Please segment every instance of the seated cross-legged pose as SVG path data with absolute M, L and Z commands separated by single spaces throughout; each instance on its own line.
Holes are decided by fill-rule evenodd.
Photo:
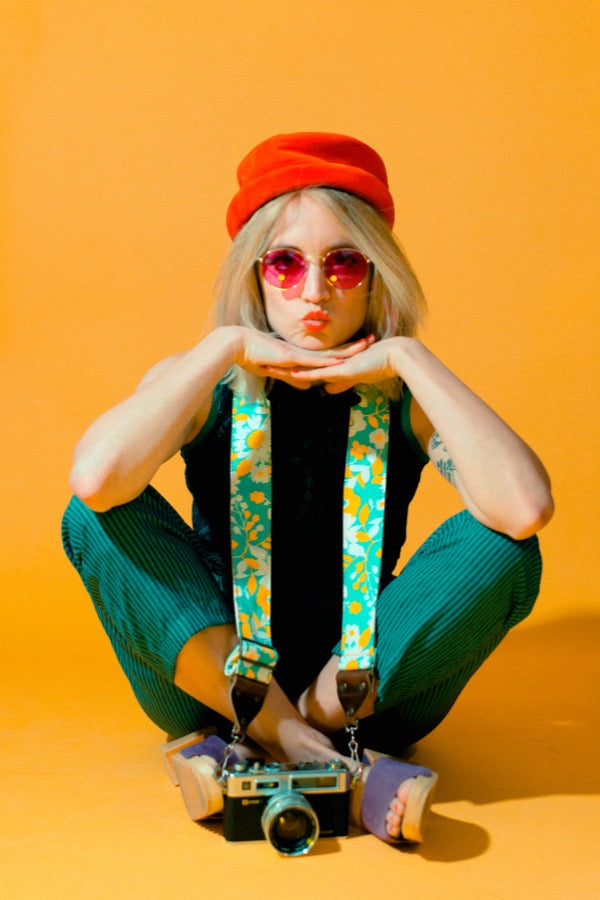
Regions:
M 192 774 L 210 799 L 214 775 L 226 752 L 285 762 L 343 760 L 356 775 L 351 804 L 354 821 L 387 841 L 419 841 L 437 774 L 397 758 L 444 719 L 469 679 L 508 632 L 530 612 L 538 592 L 541 564 L 536 533 L 553 514 L 549 479 L 536 454 L 414 335 L 424 307 L 420 285 L 393 235 L 394 207 L 382 158 L 363 142 L 342 135 L 311 132 L 276 135 L 255 147 L 238 166 L 239 189 L 228 208 L 227 224 L 233 243 L 220 273 L 214 327 L 200 342 L 152 367 L 132 394 L 94 421 L 76 446 L 71 478 L 74 495 L 63 520 L 63 542 L 89 593 L 136 696 L 148 716 L 174 740 L 195 732 L 213 733 L 194 751 L 202 761 Z M 442 523 L 395 577 L 394 572 L 405 538 L 407 511 L 428 459 L 458 491 L 466 509 Z M 149 483 L 161 465 L 180 450 L 194 505 L 191 528 Z M 233 722 L 243 738 L 226 751 Z M 215 810 L 207 798 L 197 817 Z M 264 688 L 259 700 L 251 694 L 256 682 Z

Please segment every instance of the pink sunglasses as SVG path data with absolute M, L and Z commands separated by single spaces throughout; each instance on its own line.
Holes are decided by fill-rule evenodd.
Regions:
M 364 281 L 369 268 L 370 260 L 358 250 L 350 248 L 333 249 L 320 257 L 304 256 L 300 251 L 290 248 L 282 248 L 269 251 L 258 259 L 265 282 L 283 291 L 299 284 L 306 274 L 309 262 L 318 262 L 328 283 L 334 287 L 347 290 L 357 287 Z

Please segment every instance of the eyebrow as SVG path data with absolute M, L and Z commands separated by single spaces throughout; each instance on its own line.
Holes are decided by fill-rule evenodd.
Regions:
M 322 255 L 333 250 L 342 249 L 352 249 L 361 252 L 360 248 L 356 246 L 351 242 L 342 242 L 330 245 L 326 249 L 322 251 Z M 268 250 L 285 249 L 295 250 L 305 256 L 304 252 L 300 247 L 291 243 L 280 242 L 268 247 L 267 252 Z

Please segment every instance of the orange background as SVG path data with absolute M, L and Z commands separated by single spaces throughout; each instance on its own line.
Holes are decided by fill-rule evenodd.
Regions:
M 60 547 L 59 530 L 73 445 L 89 421 L 128 392 L 153 361 L 192 344 L 206 328 L 213 276 L 229 244 L 223 220 L 240 158 L 254 143 L 279 130 L 329 130 L 350 133 L 374 145 L 386 160 L 398 211 L 397 232 L 421 280 L 431 306 L 423 340 L 512 424 L 536 449 L 552 474 L 557 504 L 556 517 L 542 534 L 545 568 L 542 595 L 525 629 L 597 611 L 599 572 L 598 293 L 598 4 L 592 0 L 423 0 L 417 4 L 392 0 L 305 0 L 301 3 L 200 0 L 4 0 L 0 5 L 3 59 L 1 166 L 2 233 L 1 373 L 4 417 L 1 499 L 2 654 L 9 677 L 34 685 L 46 667 L 74 668 L 89 686 L 112 671 L 104 636 Z M 453 493 L 434 473 L 427 474 L 411 520 L 411 549 L 457 506 Z M 187 516 L 188 504 L 177 459 L 162 471 L 155 482 Z
M 1 572 L 21 588 L 5 591 L 21 627 L 63 640 L 64 624 L 79 614 L 60 589 L 67 572 L 57 540 L 72 447 L 89 420 L 127 393 L 152 362 L 194 342 L 204 329 L 215 270 L 228 245 L 223 220 L 239 159 L 256 141 L 280 130 L 325 129 L 348 132 L 374 144 L 387 162 L 398 211 L 397 232 L 422 281 L 431 306 L 424 341 L 534 445 L 552 474 L 557 502 L 556 517 L 543 535 L 546 564 L 543 594 L 536 615 L 544 618 L 594 605 L 598 594 L 598 320 L 597 35 L 598 5 L 592 2 L 464 2 L 384 3 L 341 2 L 253 5 L 240 2 L 24 2 L 2 3 L 9 66 L 4 88 L 2 366 L 4 415 Z M 430 472 L 413 514 L 413 545 L 455 506 L 451 490 Z M 157 481 L 186 514 L 188 504 L 175 462 Z

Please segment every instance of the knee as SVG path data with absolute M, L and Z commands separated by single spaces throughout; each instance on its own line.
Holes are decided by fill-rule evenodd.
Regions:
M 538 537 L 534 535 L 524 539 L 515 539 L 503 533 L 491 530 L 473 518 L 468 512 L 464 514 L 470 520 L 468 530 L 471 536 L 474 553 L 482 559 L 487 561 L 492 570 L 496 569 L 500 572 L 511 572 L 523 579 L 528 592 L 537 594 L 541 572 L 541 556 Z
M 447 522 L 451 530 L 455 528 L 458 533 L 454 535 L 458 557 L 461 561 L 461 568 L 468 577 L 480 582 L 482 588 L 494 595 L 497 591 L 510 599 L 510 626 L 514 625 L 529 614 L 539 593 L 542 564 L 538 538 L 534 535 L 525 539 L 519 540 L 488 528 L 479 522 L 466 510 Z
M 148 529 L 147 521 L 157 517 L 154 507 L 158 508 L 158 501 L 163 499 L 152 489 L 148 488 L 145 492 L 133 501 L 103 512 L 93 510 L 77 496 L 72 497 L 63 515 L 61 529 L 63 546 L 68 557 L 77 570 L 81 572 L 84 557 L 89 557 L 91 550 L 95 554 L 107 552 L 115 545 L 120 545 L 127 540 L 127 535 L 143 534 Z
M 62 539 L 65 550 L 72 562 L 76 563 L 78 551 L 83 543 L 89 546 L 91 534 L 94 541 L 102 543 L 103 535 L 113 536 L 121 531 L 132 530 L 130 531 L 143 530 L 145 519 L 159 518 L 160 502 L 166 505 L 161 496 L 153 489 L 149 487 L 139 497 L 125 504 L 114 507 L 104 512 L 95 511 L 88 506 L 77 496 L 72 497 L 65 511 L 62 521 Z
M 539 594 L 542 574 L 542 559 L 538 540 L 535 535 L 523 540 L 512 540 L 511 553 L 513 593 L 511 609 L 508 621 L 509 627 L 513 627 L 529 615 Z
M 407 597 L 414 597 L 419 609 L 430 608 L 436 610 L 468 610 L 473 607 L 486 607 L 497 612 L 503 609 L 503 617 L 515 624 L 529 613 L 538 594 L 541 575 L 541 559 L 538 540 L 535 536 L 522 540 L 516 540 L 486 527 L 477 521 L 470 513 L 463 511 L 444 522 L 417 551 L 400 574 L 381 595 L 383 612 L 389 600 L 396 612 L 398 602 L 406 611 Z
M 457 548 L 459 553 L 472 554 L 482 559 L 488 558 L 506 562 L 509 566 L 516 563 L 529 567 L 538 565 L 540 555 L 538 539 L 536 535 L 522 539 L 516 539 L 504 533 L 490 529 L 477 520 L 469 511 L 463 510 L 443 523 L 430 539 L 435 543 L 437 538 L 440 545 Z
M 81 537 L 87 522 L 97 515 L 77 497 L 73 495 L 64 513 L 61 524 L 61 536 L 64 549 L 69 559 L 74 566 L 79 569 L 81 564 L 81 548 L 82 544 Z

